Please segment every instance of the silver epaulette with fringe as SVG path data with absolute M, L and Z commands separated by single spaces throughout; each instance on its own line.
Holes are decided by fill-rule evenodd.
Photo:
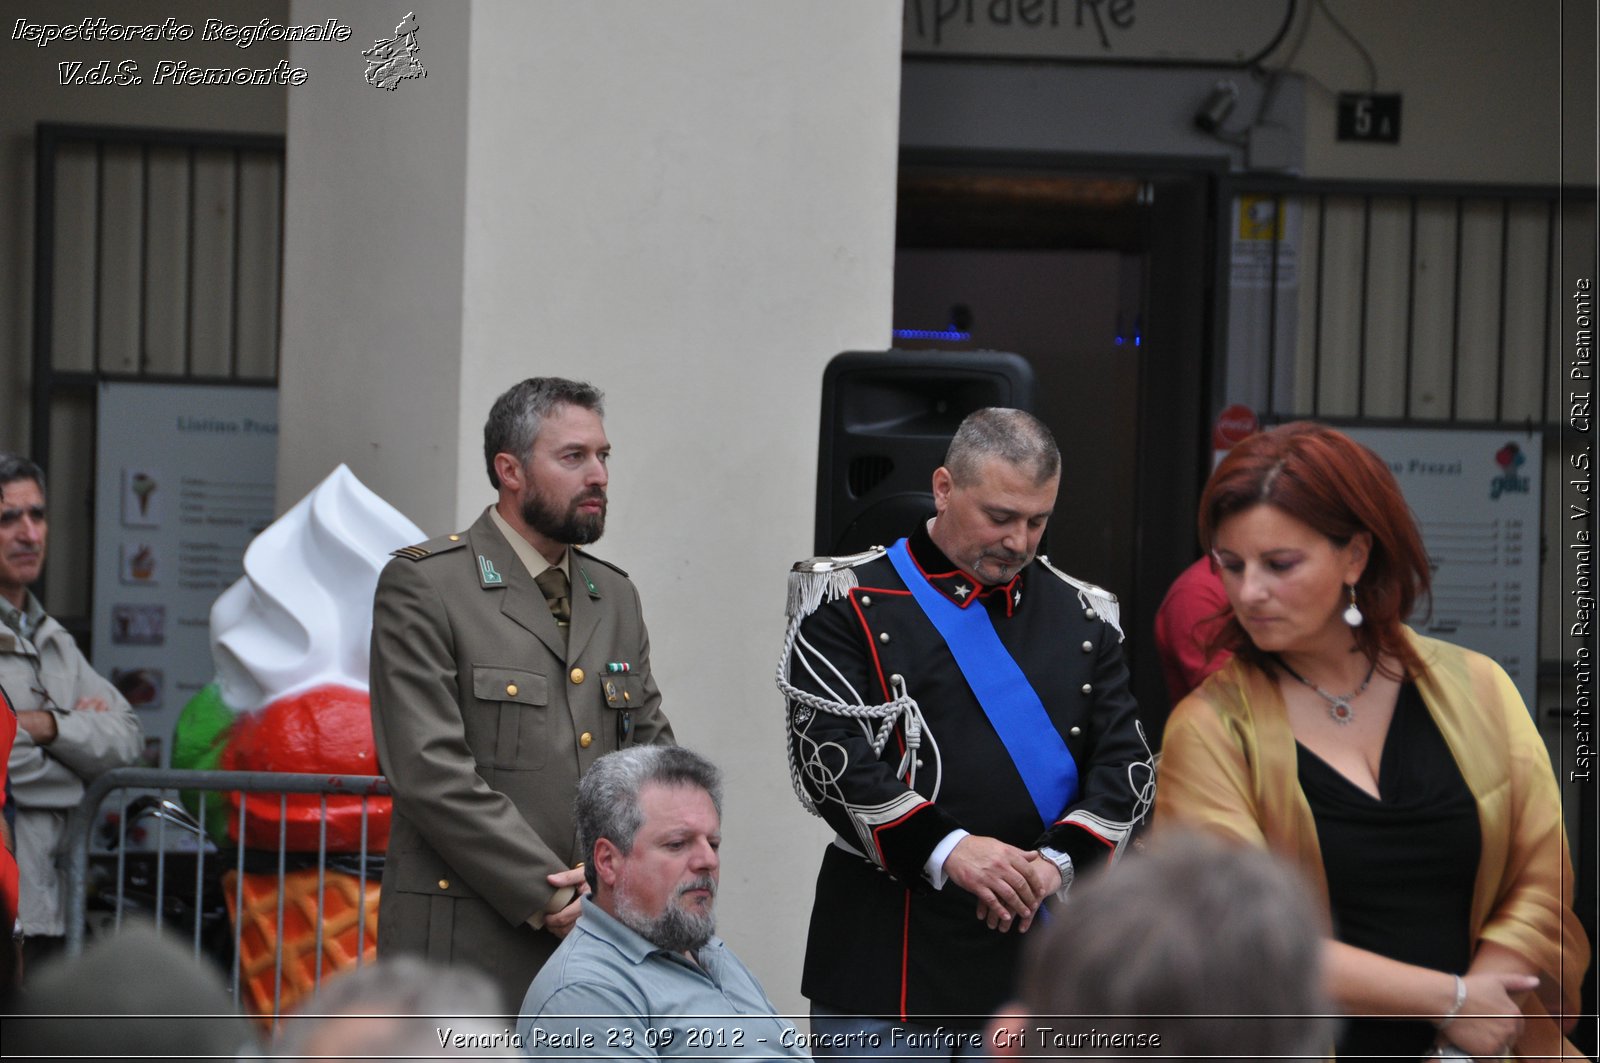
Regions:
M 825 603 L 847 595 L 859 583 L 853 568 L 886 555 L 886 548 L 875 547 L 861 553 L 835 557 L 821 556 L 794 563 L 789 575 L 786 614 L 790 621 L 808 616 Z
M 821 714 L 854 721 L 876 756 L 881 756 L 897 726 L 901 729 L 905 747 L 895 774 L 914 790 L 926 742 L 934 764 L 932 794 L 937 797 L 940 773 L 937 746 L 925 732 L 925 722 L 901 675 L 889 676 L 891 700 L 869 704 L 865 692 L 854 689 L 838 668 L 800 635 L 802 623 L 824 604 L 847 596 L 859 583 L 855 568 L 887 554 L 883 547 L 838 557 L 817 557 L 796 563 L 789 573 L 785 638 L 775 680 L 785 699 L 790 778 L 797 797 L 808 811 L 819 815 L 817 800 L 836 802 L 846 808 L 858 833 L 858 844 L 849 847 L 856 852 L 875 852 L 871 830 L 885 817 L 897 818 L 905 812 L 851 807 L 838 784 L 838 747 L 832 742 L 822 743 L 809 738 L 810 724 Z M 790 673 L 794 668 L 802 669 L 819 690 L 818 694 L 794 686 Z M 815 797 L 801 779 L 805 778 L 819 791 Z
M 1126 638 L 1120 624 L 1120 606 L 1116 596 L 1103 588 L 1075 578 L 1055 567 L 1046 556 L 1041 555 L 1037 558 L 1046 568 L 1075 589 L 1080 602 L 1085 609 L 1093 609 L 1096 615 L 1112 626 L 1118 632 L 1119 642 Z

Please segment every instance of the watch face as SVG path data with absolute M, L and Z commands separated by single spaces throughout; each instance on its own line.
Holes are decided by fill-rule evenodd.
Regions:
M 1058 865 L 1061 871 L 1062 881 L 1061 891 L 1064 893 L 1073 883 L 1075 879 L 1075 867 L 1069 855 L 1063 853 Z
M 1075 867 L 1069 854 L 1053 850 L 1042 850 L 1040 853 L 1056 865 L 1061 876 L 1061 885 L 1057 893 L 1057 897 L 1063 897 L 1075 879 Z

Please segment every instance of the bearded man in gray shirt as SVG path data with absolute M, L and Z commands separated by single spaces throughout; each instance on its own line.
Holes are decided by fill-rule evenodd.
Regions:
M 795 1027 L 777 1015 L 759 982 L 714 933 L 714 908 L 719 879 L 721 781 L 718 769 L 691 751 L 673 745 L 622 749 L 596 760 L 578 785 L 576 814 L 586 878 L 593 891 L 582 899 L 582 916 L 528 989 L 519 1029 L 524 1053 L 542 1058 L 588 1058 L 807 1059 Z

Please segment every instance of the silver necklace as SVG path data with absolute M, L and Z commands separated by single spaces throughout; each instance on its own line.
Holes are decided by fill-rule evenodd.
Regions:
M 1275 655 L 1274 659 L 1290 676 L 1313 691 L 1327 702 L 1329 715 L 1337 724 L 1346 725 L 1352 722 L 1354 715 L 1351 702 L 1362 694 L 1368 687 L 1376 669 L 1376 660 L 1372 661 L 1366 676 L 1355 690 L 1342 696 L 1334 694 L 1318 686 L 1299 674 L 1280 657 Z

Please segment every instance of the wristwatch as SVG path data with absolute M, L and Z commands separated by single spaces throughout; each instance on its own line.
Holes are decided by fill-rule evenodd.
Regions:
M 1074 865 L 1070 855 L 1048 847 L 1041 847 L 1038 851 L 1045 858 L 1055 864 L 1061 874 L 1061 886 L 1055 895 L 1057 900 L 1064 901 L 1075 877 Z

